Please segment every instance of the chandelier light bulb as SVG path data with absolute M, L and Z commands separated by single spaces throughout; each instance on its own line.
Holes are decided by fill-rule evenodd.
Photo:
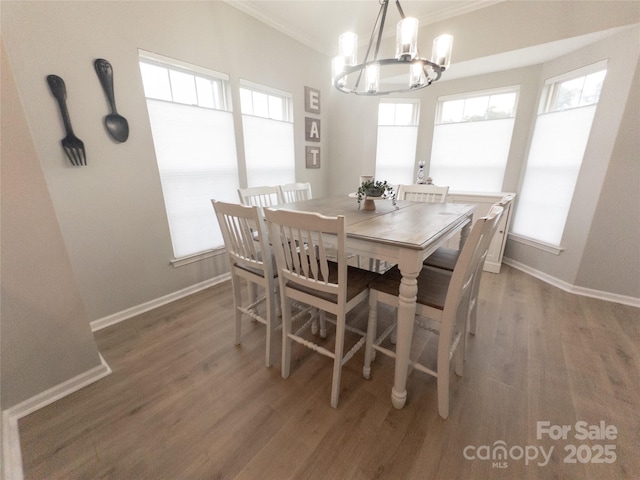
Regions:
M 446 70 L 450 66 L 452 47 L 453 39 L 452 35 L 444 34 L 435 38 L 433 44 L 432 56 L 431 61 Z
M 424 83 L 423 80 L 423 67 L 421 63 L 412 63 L 410 66 L 409 87 L 414 88 L 420 86 Z
M 406 17 L 397 23 L 396 40 L 396 59 L 401 60 L 412 60 L 417 56 L 417 52 L 418 19 L 411 17 Z
M 343 57 L 345 61 L 345 65 L 353 66 L 357 64 L 357 52 L 358 38 L 356 34 L 351 32 L 347 32 L 340 35 L 339 40 L 339 55 Z
M 345 64 L 345 57 L 339 55 L 332 58 L 332 78 L 334 79 L 340 74 L 344 72 Z M 337 85 L 341 86 L 345 86 L 346 81 L 345 77 L 343 77 L 337 81 Z
M 378 91 L 379 85 L 379 64 L 372 64 L 367 66 L 365 71 L 366 83 L 366 91 L 369 93 L 374 93 Z

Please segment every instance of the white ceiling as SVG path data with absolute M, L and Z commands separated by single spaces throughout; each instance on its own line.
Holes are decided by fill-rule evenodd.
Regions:
M 352 31 L 357 34 L 361 44 L 367 44 L 380 8 L 380 0 L 225 0 L 228 4 L 248 14 L 274 28 L 330 57 L 337 55 L 337 39 L 341 33 Z M 402 0 L 401 5 L 406 15 L 417 18 L 422 26 L 489 6 L 504 0 L 483 0 L 461 1 L 452 0 L 434 1 Z M 395 6 L 395 1 L 390 0 L 387 13 L 385 36 L 395 35 L 395 28 L 387 27 L 397 23 L 401 18 Z
M 379 0 L 224 0 L 230 5 L 246 13 L 298 41 L 330 57 L 337 54 L 337 39 L 342 32 L 351 31 L 357 33 L 361 46 L 367 44 L 379 10 Z M 446 80 L 523 67 L 542 63 L 569 53 L 618 32 L 627 27 L 621 27 L 535 46 L 519 50 L 465 62 L 452 63 L 447 71 Z M 483 0 L 461 1 L 452 0 L 436 1 L 402 0 L 401 5 L 406 15 L 418 18 L 421 25 L 437 22 L 496 4 L 505 0 Z M 389 25 L 395 25 L 400 18 L 394 1 L 390 0 L 384 36 L 395 35 L 395 28 L 388 28 Z

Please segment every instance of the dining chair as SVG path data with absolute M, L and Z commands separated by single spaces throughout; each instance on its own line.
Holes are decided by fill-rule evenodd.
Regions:
M 306 182 L 296 182 L 298 183 L 293 183 L 281 185 L 278 185 L 279 193 L 280 197 L 284 203 L 288 203 L 305 200 L 308 200 L 312 198 L 311 187 L 310 183 Z
M 417 278 L 418 288 L 416 310 L 416 325 L 438 334 L 436 366 L 434 370 L 416 360 L 409 363 L 413 368 L 437 378 L 438 406 L 440 417 L 447 419 L 449 412 L 449 373 L 451 360 L 455 358 L 455 371 L 457 375 L 462 376 L 465 348 L 469 303 L 474 277 L 478 272 L 477 265 L 483 262 L 487 254 L 492 230 L 498 222 L 503 211 L 502 207 L 494 206 L 487 216 L 475 221 L 452 274 L 439 270 L 423 267 Z M 377 339 L 377 311 L 378 303 L 384 303 L 397 309 L 400 284 L 402 276 L 398 267 L 394 267 L 370 284 L 369 313 L 363 377 L 370 378 L 371 372 L 371 363 L 375 350 L 395 359 L 395 351 L 381 345 L 396 328 L 395 320 Z M 434 320 L 439 328 L 432 328 L 426 319 Z
M 429 267 L 441 269 L 449 272 L 453 271 L 460 255 L 460 250 L 443 246 L 438 248 L 435 252 L 425 259 L 423 263 Z M 471 296 L 469 333 L 475 335 L 476 331 L 477 317 L 477 299 L 482 273 L 484 266 L 484 261 L 478 265 L 479 272 L 477 272 L 474 283 L 472 295 Z M 502 206 L 504 211 L 508 211 L 510 205 L 515 197 L 511 194 L 507 194 L 498 202 L 494 205 Z M 496 224 L 494 231 L 489 234 L 492 240 L 500 224 Z
M 284 203 L 279 191 L 278 186 L 259 186 L 257 187 L 239 188 L 238 193 L 240 201 L 243 205 L 266 207 Z
M 336 408 L 338 404 L 342 366 L 365 344 L 366 333 L 347 324 L 347 313 L 368 299 L 368 286 L 379 274 L 347 265 L 347 258 L 345 250 L 346 229 L 344 216 L 328 217 L 318 213 L 266 208 L 265 215 L 276 259 L 280 289 L 282 312 L 282 377 L 287 378 L 290 373 L 291 353 L 293 341 L 333 359 L 333 369 L 330 406 Z M 308 305 L 335 317 L 335 322 L 327 317 L 326 322 L 335 323 L 335 344 L 333 352 L 303 335 L 312 324 L 311 318 L 295 331 L 292 330 L 292 301 Z M 360 338 L 348 352 L 344 352 L 345 334 L 348 329 Z M 336 262 L 330 261 L 327 252 L 330 246 L 337 252 Z
M 266 341 L 265 364 L 268 368 L 273 363 L 271 356 L 272 334 L 277 327 L 277 314 L 278 288 L 273 260 L 265 225 L 259 207 L 227 203 L 211 200 L 222 232 L 230 267 L 234 302 L 235 324 L 235 345 L 241 344 L 241 322 L 243 313 L 266 326 Z M 247 306 L 242 304 L 241 279 L 245 280 L 248 285 L 253 285 L 254 289 L 250 292 Z M 256 285 L 264 289 L 264 296 L 260 298 L 255 297 Z M 259 314 L 258 306 L 264 302 L 266 312 L 264 316 Z
M 419 201 L 433 203 L 444 203 L 446 200 L 449 188 L 448 186 L 440 186 L 424 184 L 410 184 L 406 185 L 401 185 L 398 187 L 397 200 Z
M 394 190 L 396 192 L 396 200 L 420 201 L 430 203 L 445 203 L 449 187 L 447 186 L 439 186 L 423 184 L 399 184 Z M 370 259 L 370 269 L 379 272 L 386 267 L 381 264 L 380 260 L 374 259 Z

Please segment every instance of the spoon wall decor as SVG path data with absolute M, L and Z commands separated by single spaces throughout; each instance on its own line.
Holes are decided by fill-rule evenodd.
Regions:
M 113 71 L 111 64 L 106 59 L 96 59 L 94 62 L 95 69 L 108 101 L 111 111 L 104 119 L 105 126 L 108 132 L 113 139 L 119 142 L 125 142 L 129 134 L 129 127 L 126 118 L 118 114 L 116 108 L 114 94 Z

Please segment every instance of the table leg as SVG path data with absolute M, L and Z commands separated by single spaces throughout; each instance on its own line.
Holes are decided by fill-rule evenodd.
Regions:
M 391 397 L 393 406 L 399 410 L 405 405 L 407 396 L 406 386 L 412 337 L 413 332 L 416 308 L 417 290 L 417 277 L 419 273 L 419 267 L 415 267 L 409 268 L 401 268 L 402 277 L 399 292 L 397 318 L 397 336 L 396 351 L 394 384 Z
M 461 251 L 470 233 L 473 220 L 472 216 L 471 214 L 468 218 L 469 221 L 463 226 L 460 233 L 459 246 L 459 250 Z

